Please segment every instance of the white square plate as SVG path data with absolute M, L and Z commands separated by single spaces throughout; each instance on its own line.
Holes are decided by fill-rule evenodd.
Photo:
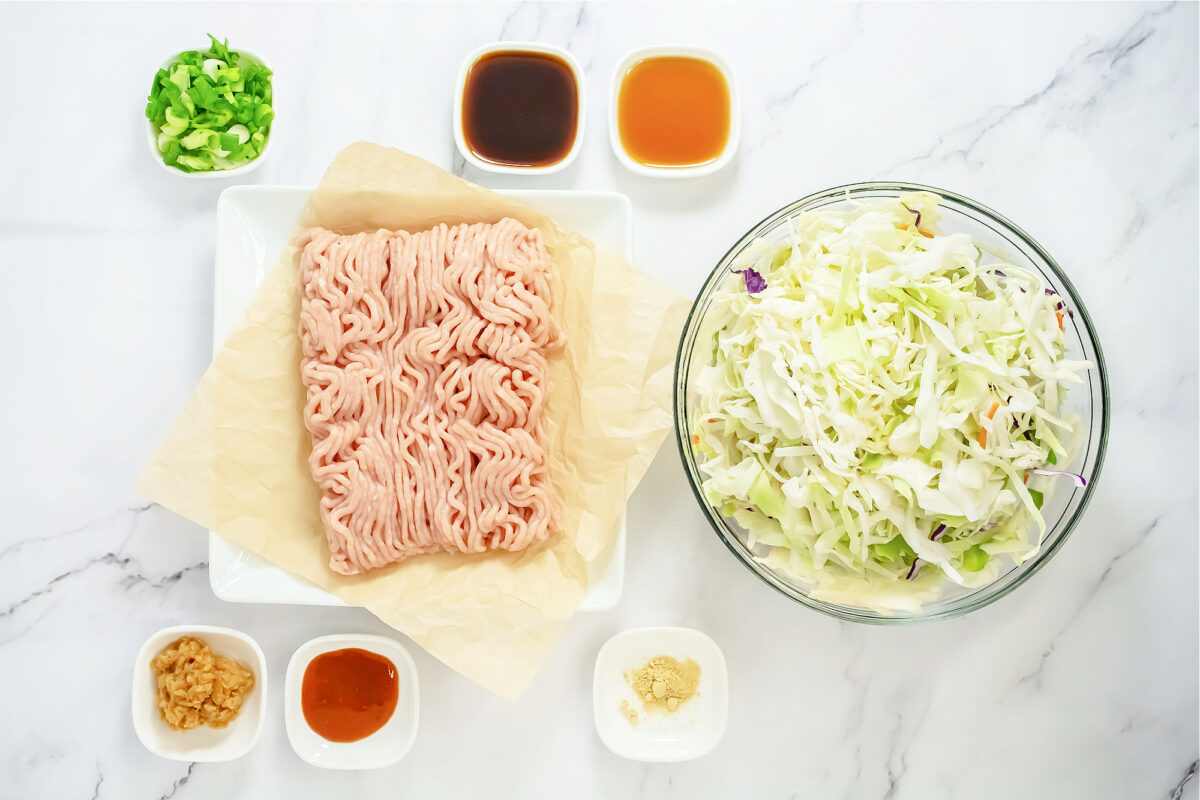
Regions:
M 611 752 L 628 759 L 649 762 L 671 762 L 695 759 L 712 751 L 723 737 L 728 713 L 728 672 L 723 653 L 712 639 L 700 631 L 681 627 L 655 627 L 625 630 L 604 643 L 596 658 L 593 688 L 594 721 L 598 735 Z M 625 678 L 626 671 L 637 669 L 650 659 L 664 654 L 680 661 L 694 660 L 701 669 L 696 695 L 670 714 L 653 714 L 645 711 L 640 700 Z M 627 719 L 622 709 L 622 701 L 638 712 L 636 725 Z
M 275 264 L 297 224 L 313 188 L 296 186 L 236 186 L 223 191 L 218 201 L 215 275 L 213 348 L 215 353 L 251 302 L 259 284 Z M 276 567 L 210 532 L 209 549 L 210 586 L 218 597 L 229 602 L 344 606 L 344 602 L 301 578 Z M 591 239 L 600 248 L 632 260 L 632 210 L 628 198 L 618 193 L 559 190 L 503 190 L 499 193 L 519 199 L 552 218 L 564 228 L 574 230 Z M 625 521 L 622 515 L 614 545 L 590 565 L 590 589 L 579 610 L 597 611 L 615 608 L 622 594 L 625 552 Z

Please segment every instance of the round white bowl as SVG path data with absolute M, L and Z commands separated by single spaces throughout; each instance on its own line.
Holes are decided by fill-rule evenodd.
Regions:
M 285 726 L 290 744 L 301 759 L 314 766 L 337 770 L 364 770 L 388 767 L 402 759 L 412 747 L 417 733 L 419 718 L 419 687 L 415 664 L 406 649 L 393 639 L 384 636 L 361 634 L 338 634 L 315 638 L 300 646 L 293 655 L 287 668 L 284 693 Z M 382 656 L 391 661 L 397 671 L 398 697 L 394 713 L 379 730 L 360 740 L 346 743 L 331 742 L 312 730 L 305 719 L 302 706 L 302 687 L 304 674 L 310 662 L 318 655 L 347 648 L 359 648 Z
M 715 173 L 731 162 L 739 146 L 741 123 L 739 94 L 733 69 L 723 57 L 713 51 L 702 48 L 682 45 L 662 45 L 635 50 L 624 57 L 613 71 L 610 90 L 609 117 L 609 136 L 612 149 L 617 159 L 631 172 L 648 177 L 679 178 L 701 177 Z M 649 166 L 634 160 L 625 149 L 621 140 L 619 125 L 619 98 L 621 85 L 628 70 L 639 61 L 662 57 L 692 58 L 708 62 L 719 70 L 727 83 L 730 102 L 730 124 L 728 138 L 724 149 L 714 161 L 694 166 L 666 167 Z
M 148 144 L 152 157 L 158 165 L 168 172 L 180 177 L 202 179 L 223 179 L 247 174 L 260 166 L 270 151 L 275 135 L 278 114 L 276 110 L 262 151 L 257 157 L 246 163 L 231 169 L 199 172 L 187 172 L 164 162 L 163 157 L 157 146 L 157 130 L 151 121 L 147 119 Z M 266 61 L 255 52 L 244 48 L 234 48 L 235 52 L 249 60 L 269 67 Z M 272 98 L 271 105 L 273 109 L 277 109 L 277 75 L 272 70 L 271 81 Z M 163 59 L 158 69 L 164 69 L 176 61 L 185 50 L 175 52 Z
M 246 634 L 231 628 L 200 625 L 182 625 L 162 629 L 148 638 L 138 652 L 133 670 L 132 711 L 133 724 L 137 737 L 149 751 L 164 758 L 193 762 L 220 762 L 236 759 L 250 751 L 259 739 L 264 725 L 268 683 L 266 657 L 256 641 Z M 232 658 L 254 671 L 255 683 L 236 718 L 225 728 L 219 729 L 203 726 L 189 730 L 174 730 L 163 720 L 157 706 L 157 681 L 149 662 L 166 646 L 186 634 L 206 642 L 215 654 Z
M 453 111 L 453 131 L 457 149 L 467 163 L 481 170 L 502 174 L 539 175 L 551 174 L 563 170 L 575 160 L 581 148 L 585 128 L 587 103 L 583 70 L 576 59 L 565 49 L 543 43 L 520 41 L 503 41 L 481 46 L 470 52 L 463 61 L 458 72 Z M 563 60 L 570 68 L 576 81 L 578 96 L 578 111 L 575 137 L 571 148 L 563 159 L 553 164 L 542 166 L 518 166 L 493 163 L 480 158 L 468 146 L 463 128 L 462 105 L 467 76 L 472 66 L 482 57 L 491 53 L 509 51 L 542 53 L 555 56 Z

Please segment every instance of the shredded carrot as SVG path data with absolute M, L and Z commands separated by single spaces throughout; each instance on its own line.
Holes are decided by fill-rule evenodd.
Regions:
M 981 425 L 978 441 L 981 448 L 985 448 L 987 440 L 987 430 Z M 1000 404 L 998 403 L 993 403 L 992 407 L 986 415 L 987 420 L 992 420 L 998 409 Z
M 1029 479 L 1029 475 L 1027 473 L 1023 478 L 1023 484 L 1027 484 Z
M 927 238 L 934 238 L 933 234 L 923 230 L 917 229 L 917 232 L 921 235 Z M 910 226 L 907 224 L 900 224 L 898 227 L 902 230 L 909 230 Z
M 698 445 L 700 441 L 700 437 L 696 434 L 693 434 L 691 438 L 694 445 Z
M 1056 316 L 1058 324 L 1060 331 L 1064 330 L 1063 314 L 1056 311 Z

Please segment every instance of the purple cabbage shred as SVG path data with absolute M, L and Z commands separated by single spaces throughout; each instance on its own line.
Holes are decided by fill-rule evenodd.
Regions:
M 747 292 L 751 294 L 756 294 L 764 290 L 767 285 L 765 280 L 762 275 L 752 268 L 748 268 L 744 270 L 734 270 L 732 271 L 743 276 Z
M 1069 317 L 1073 318 L 1074 316 L 1072 311 L 1067 307 L 1065 302 L 1060 299 L 1056 304 L 1056 311 L 1065 311 Z M 1058 293 L 1048 288 L 1044 289 L 1044 293 L 1049 296 L 1058 296 Z
M 913 580 L 919 572 L 922 563 L 921 559 L 917 558 L 913 562 L 906 576 L 906 580 Z
M 931 536 L 931 540 L 935 541 L 946 531 L 947 527 L 945 524 L 940 524 L 934 531 Z
M 905 209 L 914 214 L 916 218 L 914 224 L 915 227 L 919 229 L 921 224 L 922 218 L 921 212 L 919 210 L 915 210 L 907 206 L 907 204 L 902 204 Z

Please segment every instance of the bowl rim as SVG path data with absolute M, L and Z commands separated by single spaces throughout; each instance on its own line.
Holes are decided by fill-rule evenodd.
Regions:
M 1041 244 L 1022 228 L 991 208 L 958 193 L 923 184 L 901 181 L 865 181 L 839 185 L 807 195 L 778 209 L 757 223 L 722 255 L 705 279 L 692 304 L 682 330 L 677 348 L 672 403 L 676 443 L 688 484 L 709 525 L 738 561 L 753 574 L 780 593 L 812 609 L 841 620 L 878 625 L 907 625 L 959 617 L 980 609 L 1010 594 L 1027 581 L 1052 559 L 1074 532 L 1090 503 L 1101 475 L 1107 449 L 1111 412 L 1111 401 L 1106 364 L 1099 338 L 1089 313 L 1074 285 L 1058 263 Z M 716 512 L 704 496 L 688 466 L 690 446 L 687 441 L 685 399 L 682 395 L 680 375 L 688 336 L 696 319 L 699 301 L 711 288 L 718 273 L 744 245 L 802 208 L 858 198 L 868 193 L 886 193 L 929 192 L 984 216 L 1032 250 L 1061 283 L 1095 352 L 1095 369 L 1099 386 L 1100 424 L 1095 463 L 1078 506 L 1067 520 L 1061 534 L 1052 542 L 1045 541 L 1024 569 L 1018 567 L 1010 582 L 994 592 L 969 595 L 960 603 L 932 611 L 902 612 L 892 615 L 882 614 L 871 609 L 818 600 L 798 591 L 759 567 L 740 541 L 735 545 L 714 516 Z

